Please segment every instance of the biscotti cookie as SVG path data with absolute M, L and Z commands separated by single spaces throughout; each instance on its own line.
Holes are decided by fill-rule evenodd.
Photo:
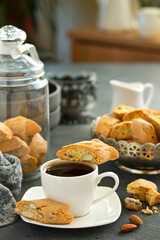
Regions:
M 30 151 L 30 155 L 34 157 L 38 160 L 37 164 L 40 165 L 42 164 L 44 158 L 47 151 L 47 141 L 38 133 L 36 134 L 32 137 L 32 138 L 31 142 L 29 146 Z
M 15 135 L 26 141 L 28 137 L 32 136 L 41 131 L 41 127 L 34 121 L 30 119 L 26 118 L 22 116 L 18 116 L 16 117 L 5 120 L 7 121 L 3 122 L 13 131 L 14 135 Z
M 127 198 L 124 199 L 125 207 L 126 208 L 132 210 L 136 210 L 136 211 L 142 208 L 142 202 L 141 202 L 137 199 L 127 197 Z
M 110 133 L 110 137 L 116 140 L 123 140 L 132 139 L 131 130 L 131 123 L 130 121 L 127 121 L 119 123 L 115 125 L 114 125 Z
M 157 203 L 160 203 L 160 193 L 157 192 L 157 188 L 156 184 L 151 181 L 150 181 L 143 179 L 138 179 L 134 181 L 127 185 L 127 192 L 131 194 L 135 199 L 139 199 L 141 201 L 147 201 L 149 204 L 151 206 Z
M 132 121 L 132 120 L 137 118 L 141 118 L 152 124 L 154 126 L 157 137 L 160 142 L 160 111 L 151 109 L 137 109 L 139 110 L 132 111 L 124 115 L 123 120 L 124 121 Z
M 146 109 L 144 110 L 145 114 L 145 120 L 152 124 L 154 126 L 156 133 L 157 136 L 159 141 L 160 141 L 160 111 L 151 109 Z
M 73 220 L 73 216 L 69 211 L 70 207 L 66 204 L 62 203 L 58 203 L 53 201 L 49 199 L 39 199 L 37 200 L 29 200 L 31 201 L 23 200 L 21 201 L 16 203 L 15 213 L 16 213 L 30 219 L 41 222 L 41 223 L 52 224 L 68 224 L 72 222 Z
M 146 120 L 146 115 L 147 115 L 145 111 L 145 109 L 136 109 L 138 110 L 134 110 L 128 113 L 127 113 L 124 115 L 122 120 L 125 121 L 132 121 L 132 120 L 137 118 L 141 118 L 145 120 Z
M 106 137 L 107 138 L 109 137 L 110 133 L 111 130 L 114 125 L 120 122 L 120 120 L 110 116 L 105 115 L 101 117 L 98 122 L 94 130 L 99 134 L 100 134 Z
M 72 144 L 65 146 L 62 147 L 62 150 L 59 150 L 57 153 L 57 157 L 61 159 L 62 160 L 76 161 L 83 162 L 89 162 L 97 164 L 100 164 L 106 162 L 110 160 L 114 160 L 118 158 L 119 156 L 118 151 L 114 148 L 108 145 L 97 139 L 93 139 L 90 141 L 84 141 Z
M 28 154 L 29 150 L 29 148 L 25 142 L 18 137 L 17 136 L 13 136 L 10 140 L 2 142 L 1 144 L 0 142 L 0 150 L 2 153 L 6 153 L 16 156 L 20 158 L 27 154 Z
M 138 118 L 133 120 L 131 126 L 131 133 L 134 141 L 140 144 L 149 143 L 157 144 L 158 142 L 158 141 L 155 130 L 152 124 L 142 119 Z
M 4 141 L 10 140 L 12 138 L 13 134 L 10 128 L 4 124 L 5 123 L 0 122 L 0 143 Z
M 119 105 L 113 108 L 113 113 L 114 117 L 120 120 L 122 120 L 123 116 L 128 113 L 134 110 L 135 110 L 135 108 L 131 106 L 125 105 Z
M 35 168 L 37 164 L 37 159 L 34 157 L 28 154 L 25 155 L 21 158 L 20 159 L 22 170 L 23 174 L 27 174 L 33 171 Z

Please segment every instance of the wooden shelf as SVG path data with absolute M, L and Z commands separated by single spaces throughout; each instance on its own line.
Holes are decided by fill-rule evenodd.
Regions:
M 113 62 L 133 62 L 160 61 L 160 37 L 156 38 L 146 38 L 140 37 L 136 31 L 124 32 L 111 32 L 101 31 L 93 27 L 84 27 L 71 30 L 67 33 L 69 37 L 72 41 L 72 62 L 106 62 L 108 61 Z

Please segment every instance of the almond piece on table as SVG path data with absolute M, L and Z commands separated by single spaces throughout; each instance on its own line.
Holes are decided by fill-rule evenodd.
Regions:
M 136 215 L 131 215 L 129 218 L 130 222 L 133 224 L 137 225 L 138 226 L 143 224 L 143 222 L 140 217 L 139 217 Z
M 133 224 L 123 224 L 120 228 L 120 230 L 124 232 L 128 232 L 132 231 L 137 228 L 137 225 Z

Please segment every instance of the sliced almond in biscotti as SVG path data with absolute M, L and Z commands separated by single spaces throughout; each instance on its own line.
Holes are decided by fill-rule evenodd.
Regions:
M 133 120 L 131 126 L 131 133 L 134 141 L 141 144 L 148 143 L 152 143 L 157 144 L 158 142 L 157 136 L 154 128 L 152 124 L 140 118 Z
M 131 139 L 132 139 L 131 130 L 131 122 L 129 121 L 124 121 L 126 122 L 122 122 L 115 125 L 113 127 L 110 134 L 110 137 L 116 140 L 121 140 L 126 139 L 124 140 Z
M 134 110 L 135 110 L 135 108 L 131 106 L 125 105 L 119 105 L 113 108 L 113 114 L 115 118 L 122 120 L 123 116 L 128 113 Z
M 114 125 L 120 122 L 120 120 L 110 116 L 105 115 L 101 117 L 98 122 L 95 128 L 95 132 L 104 136 L 107 138 L 109 137 L 110 133 L 111 130 Z

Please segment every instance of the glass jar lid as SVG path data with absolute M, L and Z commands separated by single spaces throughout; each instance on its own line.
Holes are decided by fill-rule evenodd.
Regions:
M 22 80 L 36 78 L 44 75 L 44 67 L 43 63 L 39 60 L 38 54 L 34 45 L 30 44 L 24 43 L 27 37 L 25 32 L 11 25 L 8 25 L 1 28 L 0 29 L 0 67 L 1 65 L 0 72 L 0 81 L 3 80 L 12 80 L 10 79 L 18 80 Z

